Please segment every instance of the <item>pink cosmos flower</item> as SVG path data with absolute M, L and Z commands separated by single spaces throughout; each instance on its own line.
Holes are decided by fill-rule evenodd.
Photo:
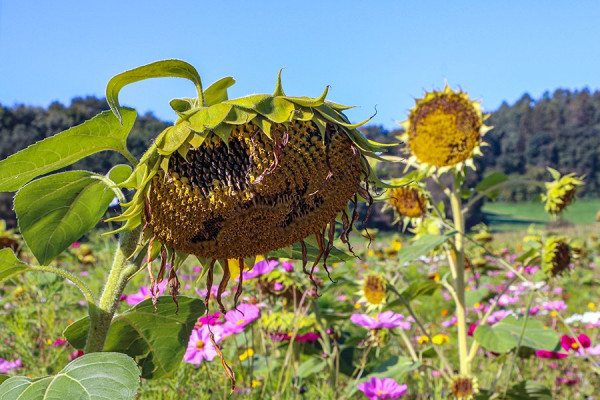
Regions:
M 22 366 L 22 360 L 18 359 L 14 361 L 9 361 L 2 358 L 0 358 L 0 374 L 7 374 L 11 372 L 13 370 L 17 370 L 21 368 Z
M 573 350 L 577 352 L 581 352 L 585 349 L 589 348 L 591 345 L 591 340 L 586 334 L 581 334 L 577 337 L 577 341 L 574 337 L 566 336 L 568 335 L 563 335 L 560 340 L 561 345 L 565 351 Z
M 500 321 L 510 315 L 514 315 L 514 312 L 511 310 L 499 310 L 494 312 L 488 317 L 487 322 L 488 324 L 492 325 Z
M 286 288 L 285 287 L 285 286 L 279 282 L 274 282 L 273 285 L 273 290 L 276 291 L 280 291 Z
M 560 300 L 556 301 L 543 302 L 542 307 L 544 310 L 551 311 L 561 311 L 567 309 L 567 306 L 564 301 Z
M 503 294 L 498 300 L 498 305 L 501 306 L 505 306 L 517 303 L 519 299 L 518 295 L 510 296 L 506 294 Z
M 443 326 L 447 328 L 448 327 L 450 327 L 456 324 L 457 322 L 457 317 L 453 316 L 450 320 L 444 321 L 440 324 Z
M 84 352 L 80 350 L 76 350 L 69 354 L 69 362 L 70 362 L 84 355 Z
M 225 322 L 222 326 L 223 330 L 227 335 L 242 332 L 247 325 L 260 317 L 260 308 L 255 305 L 244 303 L 239 305 L 236 309 L 228 311 L 225 315 Z
M 467 335 L 471 337 L 473 336 L 475 329 L 479 326 L 479 322 L 477 322 L 475 323 L 470 325 L 468 331 Z
M 188 363 L 199 365 L 205 360 L 208 361 L 212 361 L 218 354 L 210 339 L 210 335 L 209 326 L 205 325 L 198 329 L 194 329 L 191 334 L 189 339 L 188 346 L 184 355 L 184 361 Z M 218 326 L 213 326 L 211 329 L 214 335 L 215 341 L 217 344 L 221 341 L 223 337 L 221 328 Z
M 200 273 L 202 270 L 203 269 L 199 266 L 194 266 L 193 268 L 193 272 L 196 273 Z
M 320 334 L 316 332 L 308 332 L 308 333 L 301 335 L 297 335 L 294 340 L 294 341 L 302 343 L 305 342 L 312 342 L 316 341 L 320 338 Z
M 135 305 L 147 299 L 151 298 L 151 292 L 150 287 L 142 286 L 137 293 L 132 295 L 128 295 L 126 299 L 127 303 L 131 305 Z M 167 286 L 168 280 L 163 280 L 158 286 L 158 291 L 157 295 L 159 296 L 163 294 Z
M 281 263 L 281 267 L 287 272 L 292 272 L 294 268 L 293 262 L 285 261 Z
M 198 321 L 196 325 L 198 328 L 203 326 L 204 325 L 209 325 L 213 326 L 215 325 L 219 325 L 223 323 L 219 318 L 221 314 L 219 311 L 216 312 L 207 316 L 204 316 L 198 319 Z
M 591 356 L 600 356 L 600 344 L 597 344 L 597 345 L 593 347 L 589 347 L 585 349 L 584 353 Z
M 210 298 L 216 298 L 218 291 L 218 285 L 212 285 L 210 291 Z M 196 289 L 196 291 L 201 298 L 205 298 L 208 293 L 208 289 Z M 222 297 L 225 296 L 229 295 L 230 293 L 229 291 L 225 291 L 222 293 Z
M 380 313 L 375 317 L 371 317 L 365 314 L 353 314 L 350 319 L 355 324 L 366 327 L 370 329 L 377 329 L 386 328 L 390 329 L 399 327 L 406 330 L 410 329 L 411 325 L 409 321 L 405 319 L 403 315 L 395 313 L 392 311 L 387 311 Z
M 278 333 L 270 333 L 269 335 L 272 341 L 273 340 L 275 342 L 282 342 L 290 339 L 291 337 L 292 336 L 286 333 L 276 332 Z
M 538 350 L 534 353 L 538 358 L 551 359 L 562 359 L 568 357 L 568 354 L 564 353 L 550 351 L 542 350 Z
M 383 378 L 372 377 L 370 381 L 364 382 L 357 385 L 357 388 L 362 391 L 369 400 L 386 399 L 397 399 L 407 393 L 407 385 L 400 385 L 392 378 Z
M 280 262 L 276 260 L 264 260 L 255 264 L 251 270 L 243 272 L 243 279 L 246 280 L 252 279 L 262 275 L 270 273 Z
M 62 339 L 58 339 L 53 342 L 53 347 L 58 347 L 62 345 L 67 343 L 67 340 L 60 338 Z

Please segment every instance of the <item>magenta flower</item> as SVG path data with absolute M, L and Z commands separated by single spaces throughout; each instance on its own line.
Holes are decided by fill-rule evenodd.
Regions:
M 84 352 L 80 350 L 76 350 L 69 354 L 69 362 L 70 362 L 84 355 Z
M 14 361 L 9 361 L 2 358 L 0 358 L 0 374 L 7 374 L 14 370 L 19 370 L 22 366 L 22 360 L 18 359 Z
M 205 325 L 198 329 L 194 329 L 191 334 L 189 339 L 188 346 L 184 355 L 184 361 L 188 363 L 199 365 L 205 360 L 208 361 L 212 361 L 218 354 L 210 339 L 210 335 L 209 326 Z M 218 326 L 213 326 L 211 329 L 214 335 L 215 341 L 217 344 L 221 341 L 223 337 L 221 328 Z
M 410 329 L 411 325 L 409 321 L 405 319 L 403 315 L 395 313 L 392 311 L 387 311 L 380 313 L 375 317 L 371 317 L 365 314 L 353 314 L 350 319 L 355 324 L 366 327 L 370 329 L 377 329 L 386 328 L 390 329 L 398 327 L 405 330 Z
M 272 341 L 273 340 L 275 342 L 282 342 L 290 339 L 291 337 L 292 336 L 286 333 L 277 332 L 275 333 L 270 333 L 269 335 Z
M 239 305 L 236 309 L 228 311 L 225 315 L 225 322 L 222 327 L 226 335 L 242 332 L 247 325 L 260 317 L 260 310 L 258 306 L 250 304 L 244 303 Z
M 370 381 L 364 382 L 357 385 L 357 388 L 362 391 L 369 400 L 384 399 L 397 399 L 407 393 L 407 385 L 399 385 L 393 378 L 382 378 L 372 377 Z
M 551 359 L 562 359 L 568 357 L 568 355 L 569 354 L 550 351 L 542 350 L 538 350 L 534 353 L 538 358 Z
M 444 321 L 440 324 L 443 326 L 447 328 L 448 327 L 454 326 L 457 322 L 457 317 L 453 316 L 450 320 Z
M 127 303 L 131 305 L 135 305 L 143 301 L 152 297 L 150 287 L 142 286 L 137 293 L 132 295 L 128 295 L 126 299 Z M 167 286 L 167 280 L 163 280 L 158 286 L 158 290 L 157 297 L 163 294 Z
M 218 310 L 217 312 L 214 313 L 207 316 L 204 316 L 198 319 L 197 328 L 201 327 L 205 325 L 209 325 L 213 326 L 215 325 L 219 325 L 223 323 L 219 318 L 221 314 Z
M 477 326 L 479 326 L 479 322 L 477 322 L 475 323 L 470 325 L 467 334 L 468 336 L 472 337 Z
M 308 333 L 301 335 L 297 335 L 294 340 L 294 341 L 302 343 L 305 342 L 312 342 L 316 341 L 320 338 L 320 334 L 316 332 L 308 332 Z
M 543 309 L 549 311 L 561 311 L 567 309 L 567 306 L 564 301 L 560 300 L 556 300 L 558 301 L 554 301 L 544 302 L 542 305 Z
M 62 346 L 62 345 L 67 343 L 67 340 L 60 338 L 62 339 L 58 339 L 53 342 L 53 347 L 57 347 Z
M 281 267 L 287 272 L 292 272 L 294 268 L 294 266 L 292 262 L 288 261 L 285 261 L 281 263 Z
M 272 260 L 268 261 L 266 260 L 257 262 L 252 269 L 248 271 L 243 271 L 243 279 L 246 280 L 252 279 L 262 275 L 270 273 L 280 262 L 276 260 Z
M 568 335 L 563 335 L 560 340 L 561 345 L 565 351 L 573 350 L 578 352 L 582 352 L 581 346 L 584 350 L 591 346 L 591 341 L 589 337 L 585 334 L 581 334 L 577 337 L 577 341 L 574 337 L 566 336 Z
M 279 282 L 275 281 L 273 284 L 273 290 L 276 291 L 280 291 L 286 288 L 285 287 L 285 286 Z
M 210 298 L 216 298 L 218 291 L 218 286 L 216 285 L 212 285 L 210 291 Z M 205 298 L 208 293 L 208 289 L 196 289 L 196 291 L 201 298 Z M 230 294 L 230 292 L 228 291 L 224 291 L 221 296 L 226 296 Z

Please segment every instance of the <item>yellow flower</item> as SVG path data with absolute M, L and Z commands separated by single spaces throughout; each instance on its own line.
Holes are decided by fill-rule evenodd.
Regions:
M 443 334 L 438 334 L 432 337 L 432 341 L 434 344 L 441 345 L 445 343 L 449 342 L 449 338 L 447 335 Z
M 251 387 L 254 388 L 255 388 L 261 385 L 261 381 L 254 379 L 253 379 L 251 383 Z
M 596 307 L 595 303 L 591 302 L 588 303 L 588 308 L 593 311 L 594 309 L 595 311 Z
M 428 336 L 422 335 L 423 336 L 419 336 L 417 340 L 419 344 L 423 344 L 429 342 L 429 340 Z
M 467 94 L 461 91 L 455 92 L 446 85 L 443 91 L 427 93 L 424 98 L 416 101 L 416 105 L 411 111 L 407 120 L 400 125 L 404 127 L 405 133 L 399 137 L 407 144 L 411 154 L 409 164 L 419 164 L 424 167 L 445 168 L 456 166 L 460 168 L 462 163 L 474 167 L 472 156 L 481 154 L 480 149 L 481 139 L 484 133 L 491 128 L 484 125 L 480 103 L 471 100 Z
M 545 209 L 549 214 L 554 215 L 560 214 L 565 208 L 575 200 L 575 194 L 578 186 L 583 185 L 582 177 L 575 177 L 573 173 L 561 177 L 559 172 L 551 168 L 548 168 L 554 179 L 554 181 L 545 184 L 547 190 L 545 194 L 542 194 L 542 201 L 546 201 Z
M 474 395 L 479 392 L 479 388 L 477 378 L 465 375 L 458 375 L 453 377 L 451 385 L 451 391 L 454 396 L 458 399 L 472 399 Z
M 549 277 L 553 277 L 559 275 L 563 272 L 568 269 L 571 258 L 571 248 L 565 239 L 560 237 L 550 237 L 545 241 L 542 251 L 542 269 Z
M 382 274 L 374 272 L 368 272 L 360 282 L 361 287 L 358 293 L 361 296 L 359 302 L 365 304 L 368 311 L 376 309 L 381 309 L 386 302 L 387 292 L 386 294 L 387 284 L 385 278 Z
M 253 356 L 254 355 L 254 351 L 253 348 L 248 348 L 247 350 L 242 353 L 239 357 L 239 361 L 243 361 Z

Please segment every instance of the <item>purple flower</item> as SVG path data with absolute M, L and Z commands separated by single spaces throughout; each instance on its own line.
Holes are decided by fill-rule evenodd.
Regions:
M 216 298 L 218 291 L 218 286 L 213 284 L 210 290 L 210 298 Z M 201 298 L 205 298 L 208 293 L 208 289 L 196 289 L 196 291 Z M 226 296 L 230 294 L 230 292 L 228 291 L 224 291 L 221 296 Z
M 444 321 L 440 324 L 446 328 L 454 325 L 457 323 L 457 317 L 453 316 L 450 320 Z
M 210 335 L 209 326 L 205 325 L 198 329 L 193 330 L 189 339 L 188 346 L 184 355 L 184 361 L 193 364 L 201 364 L 203 360 L 212 361 L 217 356 L 217 352 L 210 339 Z M 219 326 L 213 326 L 211 329 L 214 335 L 215 342 L 218 343 L 223 339 L 222 331 Z
M 281 267 L 287 272 L 292 272 L 294 268 L 293 262 L 285 261 L 281 263 Z
M 228 311 L 225 315 L 225 322 L 222 326 L 225 336 L 231 334 L 243 332 L 245 326 L 246 326 L 260 317 L 260 310 L 258 306 L 250 304 L 244 303 L 239 305 L 236 309 Z
M 308 333 L 301 335 L 299 335 L 295 337 L 294 341 L 303 343 L 304 342 L 312 342 L 316 341 L 320 338 L 320 334 L 316 332 L 308 332 Z
M 127 303 L 131 305 L 135 305 L 147 299 L 151 298 L 151 292 L 150 287 L 142 286 L 137 293 L 132 295 L 128 295 L 126 299 Z M 158 290 L 157 297 L 163 294 L 167 286 L 167 280 L 163 280 L 158 286 Z
M 275 281 L 273 284 L 273 290 L 276 291 L 280 291 L 286 288 L 285 287 L 285 286 L 279 282 Z
M 364 382 L 357 385 L 357 388 L 362 391 L 369 400 L 384 399 L 397 399 L 407 393 L 407 385 L 399 385 L 393 378 L 382 378 L 372 377 L 370 381 Z
M 200 327 L 204 325 L 209 325 L 213 326 L 215 325 L 219 325 L 223 323 L 223 321 L 219 320 L 220 315 L 221 315 L 219 311 L 218 311 L 214 313 L 200 318 L 198 320 L 197 326 Z
M 564 301 L 560 300 L 556 300 L 558 301 L 554 301 L 544 302 L 542 305 L 543 309 L 549 311 L 561 311 L 567 309 L 567 306 Z
M 266 260 L 257 262 L 252 269 L 248 271 L 243 271 L 243 279 L 246 280 L 252 279 L 262 275 L 270 273 L 280 262 L 276 260 L 272 260 L 268 261 Z
M 61 338 L 56 340 L 52 343 L 53 347 L 57 347 L 62 346 L 62 345 L 67 343 L 67 340 Z
M 386 328 L 390 329 L 398 327 L 405 330 L 410 329 L 411 325 L 409 321 L 405 319 L 403 315 L 395 313 L 392 311 L 387 311 L 380 313 L 375 317 L 371 317 L 365 314 L 353 314 L 351 317 L 351 321 L 356 324 L 371 329 L 377 329 Z
M 11 372 L 12 370 L 16 370 L 22 367 L 22 360 L 18 359 L 14 361 L 9 361 L 2 358 L 0 358 L 0 374 L 7 374 Z
M 493 312 L 487 319 L 487 323 L 491 325 L 492 325 L 500 321 L 510 315 L 514 315 L 514 312 L 511 310 L 500 310 Z

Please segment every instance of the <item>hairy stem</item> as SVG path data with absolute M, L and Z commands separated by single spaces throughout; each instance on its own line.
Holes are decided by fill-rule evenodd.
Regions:
M 450 197 L 452 212 L 455 228 L 457 232 L 454 243 L 455 251 L 455 256 L 448 259 L 450 265 L 454 267 L 456 296 L 457 300 L 456 306 L 456 310 L 458 334 L 458 345 L 460 365 L 460 373 L 466 375 L 470 375 L 470 363 L 468 359 L 467 329 L 466 322 L 465 292 L 464 261 L 464 238 L 465 232 L 464 219 L 461 208 L 460 189 L 456 184 Z
M 131 231 L 125 232 L 121 234 L 109 275 L 101 296 L 95 308 L 90 308 L 90 325 L 85 349 L 85 353 L 98 352 L 102 351 L 112 319 L 119 303 L 120 297 L 127 283 L 129 277 L 134 269 L 126 268 L 131 264 L 130 260 L 136 249 L 141 232 L 141 226 Z

